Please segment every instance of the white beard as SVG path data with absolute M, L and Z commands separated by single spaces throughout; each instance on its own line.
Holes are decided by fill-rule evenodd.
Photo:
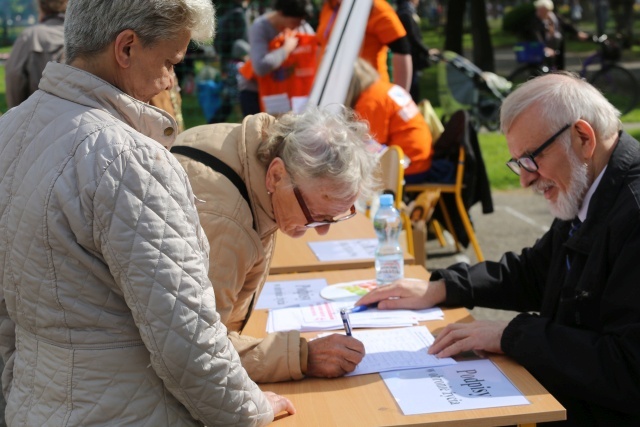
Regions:
M 581 164 L 575 153 L 571 152 L 568 154 L 569 166 L 571 169 L 571 180 L 567 192 L 559 192 L 556 201 L 548 201 L 550 211 L 553 216 L 562 220 L 570 220 L 576 217 L 581 207 L 585 195 L 589 187 L 587 164 Z M 536 192 L 544 192 L 544 189 L 551 184 L 548 182 L 540 182 L 535 185 Z

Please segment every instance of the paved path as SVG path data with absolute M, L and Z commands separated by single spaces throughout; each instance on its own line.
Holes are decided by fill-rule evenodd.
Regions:
M 503 76 L 507 76 L 521 64 L 517 63 L 515 58 L 515 54 L 511 48 L 497 48 L 494 53 L 496 69 L 496 73 Z M 594 44 L 592 51 L 582 52 L 566 52 L 565 59 L 567 69 L 573 71 L 578 72 L 581 70 L 583 61 L 599 48 Z M 626 68 L 633 72 L 636 78 L 640 79 L 640 61 L 630 58 L 629 51 L 623 51 L 620 63 Z M 472 58 L 471 53 L 464 53 L 468 60 Z

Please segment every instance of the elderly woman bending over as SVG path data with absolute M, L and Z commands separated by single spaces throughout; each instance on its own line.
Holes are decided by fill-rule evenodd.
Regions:
M 308 342 L 296 331 L 274 333 L 261 340 L 239 334 L 248 319 L 266 280 L 273 254 L 277 229 L 292 237 L 302 236 L 310 227 L 324 235 L 332 223 L 349 218 L 355 213 L 354 202 L 361 195 L 367 196 L 371 190 L 375 159 L 364 147 L 369 138 L 367 124 L 355 120 L 350 112 L 344 111 L 339 114 L 313 109 L 301 115 L 286 115 L 277 120 L 266 114 L 250 115 L 240 124 L 215 124 L 192 128 L 178 137 L 174 151 L 189 176 L 195 195 L 204 202 L 198 205 L 199 216 L 211 247 L 209 277 L 214 286 L 217 308 L 246 370 L 254 381 L 270 382 L 300 379 L 305 376 L 336 377 L 352 371 L 364 355 L 363 345 L 354 338 L 336 334 Z M 193 148 L 211 155 L 230 167 L 247 191 L 247 200 L 229 177 L 197 160 Z
M 151 97 L 173 85 L 173 66 L 182 60 L 190 39 L 204 41 L 212 36 L 214 13 L 211 0 L 69 0 L 65 24 L 66 65 L 49 62 L 35 94 L 0 118 L 0 352 L 6 364 L 2 380 L 8 426 L 118 426 L 122 425 L 179 426 L 264 425 L 272 420 L 275 412 L 294 409 L 286 399 L 272 394 L 266 396 L 246 374 L 216 311 L 214 292 L 207 275 L 208 244 L 200 226 L 191 189 L 184 170 L 166 148 L 175 138 L 176 120 L 146 103 Z

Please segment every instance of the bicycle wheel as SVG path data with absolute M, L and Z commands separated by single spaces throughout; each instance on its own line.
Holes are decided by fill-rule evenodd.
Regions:
M 529 80 L 534 77 L 538 76 L 545 73 L 547 69 L 534 64 L 525 64 L 512 72 L 507 78 L 508 80 L 512 82 L 513 86 L 512 88 L 514 89 L 521 84 Z
M 637 81 L 631 72 L 620 66 L 614 64 L 612 65 L 607 65 L 601 70 L 596 72 L 589 80 L 590 83 L 602 92 L 605 97 L 624 115 L 633 109 L 637 105 L 639 89 Z

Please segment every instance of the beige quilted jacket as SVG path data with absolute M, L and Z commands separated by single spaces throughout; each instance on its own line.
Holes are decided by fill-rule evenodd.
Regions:
M 240 355 L 243 365 L 253 380 L 259 382 L 272 382 L 303 378 L 307 360 L 307 344 L 297 331 L 274 333 L 262 339 L 239 335 L 255 304 L 266 280 L 274 249 L 277 226 L 265 182 L 266 167 L 258 161 L 256 152 L 274 118 L 266 114 L 246 117 L 242 124 L 219 124 L 200 126 L 188 130 L 178 136 L 175 145 L 191 146 L 213 155 L 231 167 L 243 180 L 247 188 L 251 203 L 250 207 L 232 182 L 222 175 L 201 163 L 181 155 L 176 155 L 187 172 L 196 197 L 201 201 L 197 206 L 201 223 L 211 246 L 209 277 L 214 287 L 218 312 L 229 331 L 229 338 Z M 256 221 L 256 229 L 252 228 L 254 217 Z
M 214 291 L 207 277 L 208 244 L 200 226 L 188 177 L 173 156 L 163 147 L 172 145 L 175 121 L 163 112 L 138 101 L 92 75 L 64 64 L 48 63 L 39 90 L 26 101 L 0 118 L 0 338 L 1 350 L 6 363 L 2 384 L 7 402 L 6 418 L 9 426 L 126 426 L 265 425 L 273 419 L 272 411 L 263 394 L 247 376 L 215 310 Z

